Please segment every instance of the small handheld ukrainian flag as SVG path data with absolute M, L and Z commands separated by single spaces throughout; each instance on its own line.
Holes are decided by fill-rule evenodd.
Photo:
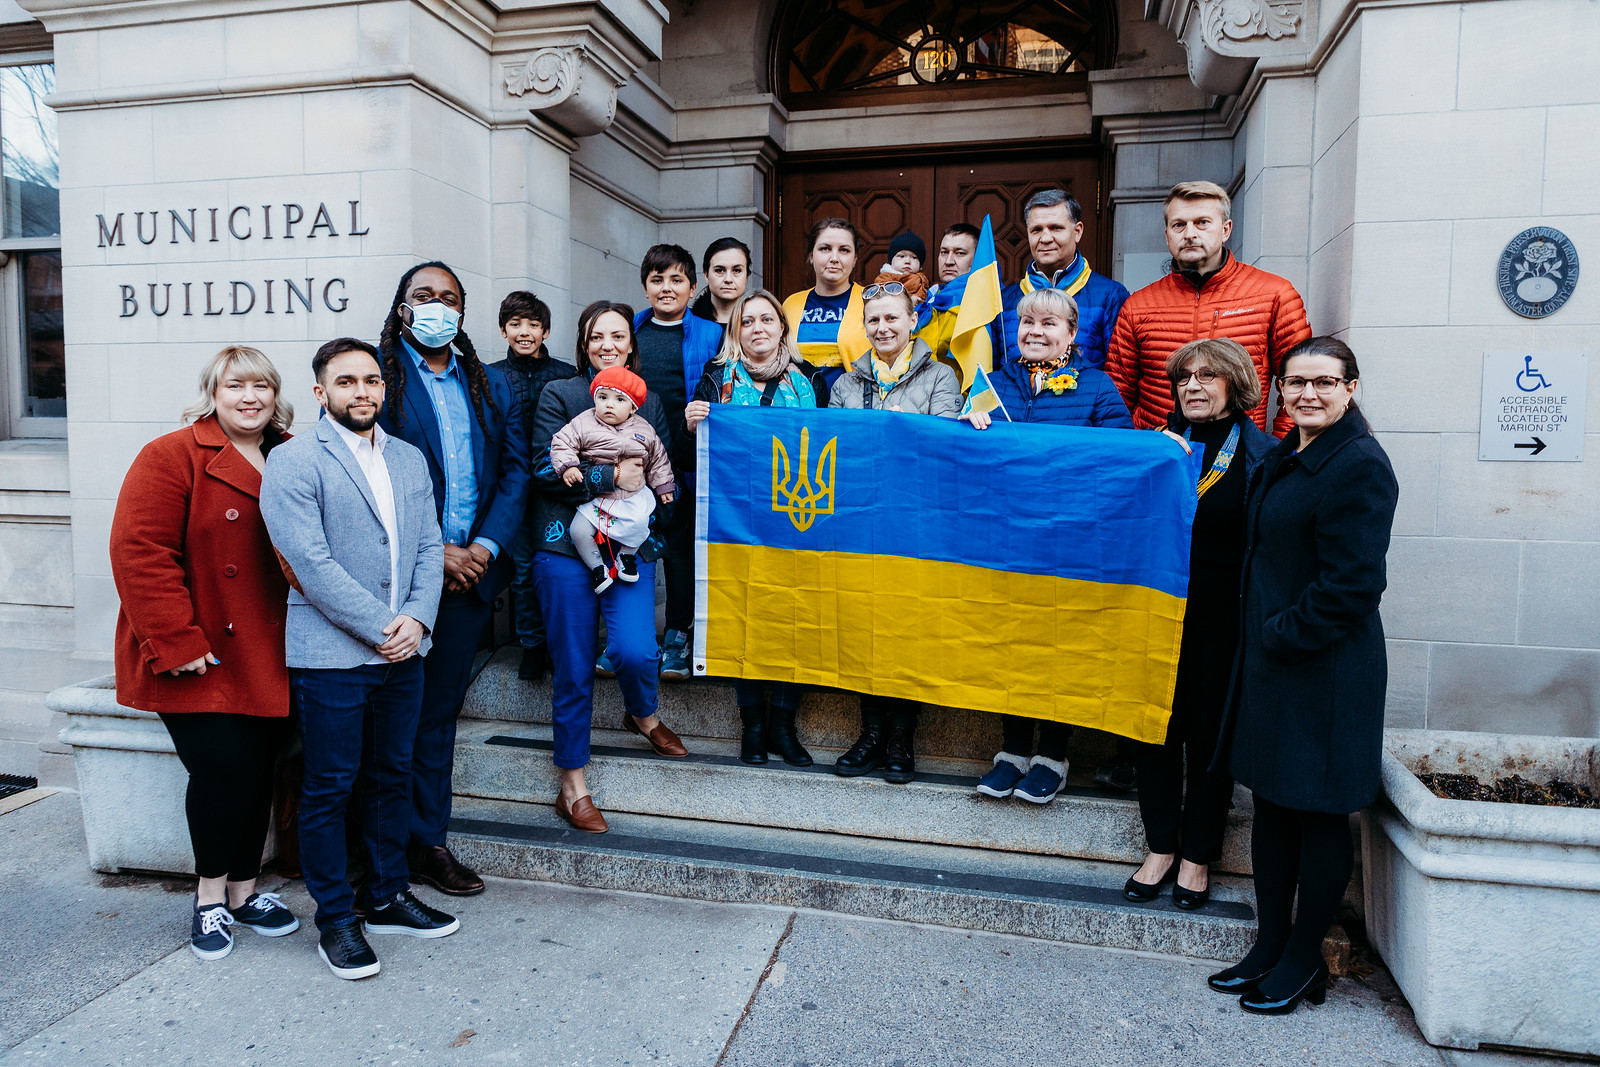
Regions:
M 975 368 L 972 384 L 959 415 L 965 417 L 975 413 L 987 413 L 999 409 L 1008 421 L 1013 421 L 994 388 L 987 371 L 980 365 Z

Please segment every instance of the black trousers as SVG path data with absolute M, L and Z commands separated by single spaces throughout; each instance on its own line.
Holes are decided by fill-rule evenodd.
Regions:
M 1258 930 L 1256 943 L 1244 961 L 1254 973 L 1273 969 L 1273 994 L 1288 994 L 1322 965 L 1321 945 L 1334 920 L 1353 871 L 1354 851 L 1347 814 L 1300 811 L 1282 807 L 1256 795 L 1252 840 L 1252 857 L 1257 898 Z
M 1175 704 L 1165 744 L 1134 744 L 1139 786 L 1138 797 L 1150 852 L 1166 854 L 1174 853 L 1195 864 L 1208 865 L 1220 858 L 1233 785 L 1232 777 L 1224 772 L 1211 773 L 1207 769 L 1215 754 L 1220 728 L 1222 700 Z
M 860 694 L 861 717 L 863 730 L 883 730 L 887 727 L 904 730 L 914 730 L 920 711 L 919 703 L 910 699 L 878 696 L 869 694 Z
M 667 629 L 689 632 L 694 622 L 695 590 L 694 557 L 695 551 L 695 494 L 692 487 L 684 487 L 683 482 L 690 480 L 679 474 L 680 489 L 665 527 L 666 552 L 660 561 L 665 577 L 665 625 Z
M 270 820 L 274 770 L 277 757 L 288 739 L 292 720 L 226 713 L 160 713 L 178 755 L 189 776 L 185 806 L 198 877 L 207 878 L 225 877 L 232 882 L 248 881 L 257 877 Z
M 1013 715 L 1002 715 L 1003 750 L 1008 753 L 1026 758 L 1035 755 L 1059 762 L 1065 760 L 1073 728 L 1068 724 Z M 1034 742 L 1034 729 L 1038 726 L 1038 743 L 1036 749 Z

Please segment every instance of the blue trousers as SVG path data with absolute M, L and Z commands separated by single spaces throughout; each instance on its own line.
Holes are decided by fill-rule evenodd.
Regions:
M 457 721 L 470 682 L 473 662 L 493 608 L 474 590 L 443 593 L 432 635 L 433 646 L 423 662 L 424 686 L 413 757 L 411 843 L 421 846 L 443 846 L 452 809 L 452 774 Z
M 291 669 L 290 675 L 304 748 L 304 767 L 299 814 L 299 835 L 305 886 L 316 903 L 315 923 L 321 929 L 356 922 L 354 893 L 348 881 L 346 832 L 347 810 L 358 776 L 361 831 L 370 866 L 366 892 L 369 901 L 387 901 L 410 885 L 405 850 L 410 823 L 411 759 L 423 688 L 422 658 L 415 656 L 399 663 L 366 665 L 348 669 Z
M 533 561 L 536 554 L 536 544 L 529 525 L 526 521 L 518 530 L 511 547 L 514 575 L 509 591 L 513 620 L 513 630 L 519 646 L 525 649 L 543 647 L 546 643 L 545 624 L 538 600 L 533 577 Z
M 578 559 L 552 552 L 539 552 L 534 562 L 535 582 L 547 627 L 547 641 L 553 669 L 552 709 L 554 764 L 563 769 L 583 768 L 589 760 L 598 623 L 602 613 L 606 623 L 609 648 L 628 713 L 639 719 L 656 714 L 659 658 L 655 627 L 654 563 L 638 561 L 639 580 L 635 583 L 615 582 L 603 595 L 595 595 L 590 573 Z

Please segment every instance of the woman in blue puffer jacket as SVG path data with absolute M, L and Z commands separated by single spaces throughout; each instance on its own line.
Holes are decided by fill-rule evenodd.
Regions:
M 1076 426 L 1134 428 L 1125 404 L 1110 377 L 1098 368 L 1085 365 L 1074 341 L 1079 320 L 1075 299 L 1058 289 L 1038 289 L 1024 296 L 1017 306 L 1019 359 L 1007 360 L 989 376 L 994 389 L 1011 421 Z M 1003 714 L 1003 749 L 994 758 L 994 767 L 977 784 L 978 793 L 999 798 L 1013 796 L 1038 804 L 1049 803 L 1062 788 L 1067 771 L 1066 758 L 1072 727 L 1066 724 Z M 962 416 L 980 430 L 992 423 L 989 414 L 975 412 Z M 1037 745 L 1033 741 L 1035 725 L 1040 733 Z

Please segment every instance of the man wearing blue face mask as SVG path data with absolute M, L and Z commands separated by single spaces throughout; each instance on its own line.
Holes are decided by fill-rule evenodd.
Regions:
M 427 458 L 444 546 L 444 589 L 433 634 L 433 649 L 425 659 L 423 703 L 413 753 L 412 818 L 407 856 L 413 878 L 454 896 L 483 892 L 482 878 L 456 860 L 445 843 L 451 809 L 453 756 L 457 720 L 471 676 L 472 663 L 491 615 L 493 599 L 507 588 L 514 574 L 510 548 L 523 518 L 530 481 L 529 445 L 513 389 L 500 368 L 484 366 L 460 324 L 464 306 L 464 288 L 450 267 L 435 261 L 415 266 L 402 277 L 380 337 L 381 364 L 389 398 L 381 420 L 385 432 L 417 446 Z

